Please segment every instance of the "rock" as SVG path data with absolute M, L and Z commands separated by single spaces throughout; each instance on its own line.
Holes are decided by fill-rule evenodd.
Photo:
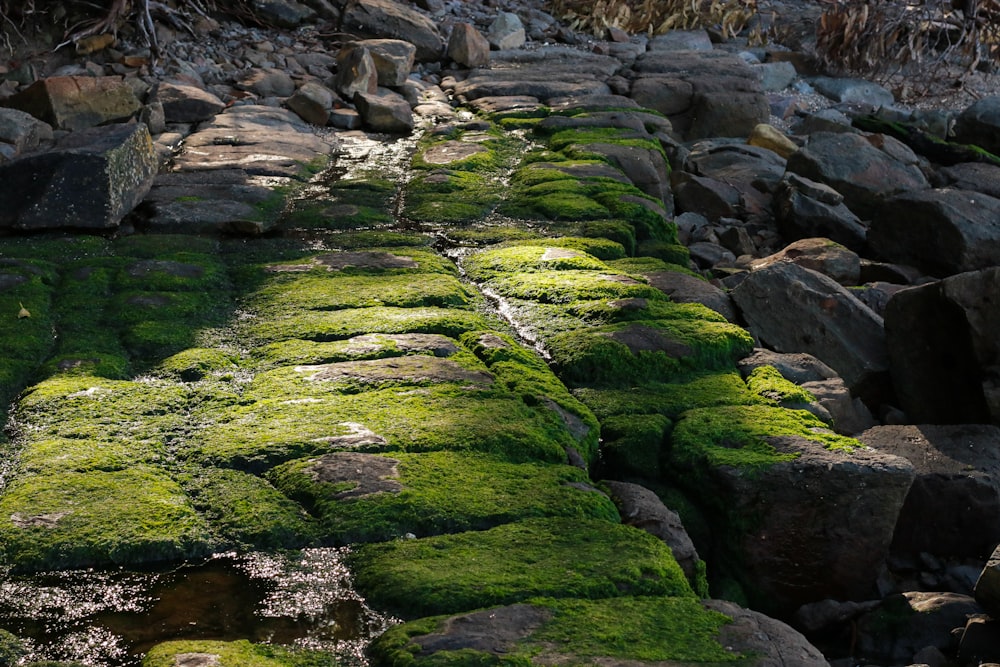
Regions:
M 59 228 L 106 229 L 115 227 L 142 199 L 150 188 L 158 169 L 158 160 L 145 124 L 118 124 L 78 131 L 70 135 L 51 150 L 26 156 L 0 166 L 0 181 L 5 184 L 0 190 L 0 227 L 30 230 Z
M 733 266 L 736 260 L 736 258 L 734 254 L 716 242 L 708 241 L 692 242 L 688 247 L 691 259 L 700 267 L 704 269 L 710 269 L 719 266 Z
M 929 184 L 915 163 L 902 162 L 874 146 L 864 137 L 857 134 L 820 132 L 810 135 L 805 146 L 788 158 L 787 168 L 791 172 L 828 185 L 843 195 L 845 204 L 855 213 L 865 218 L 874 214 L 882 202 L 892 196 L 902 192 L 927 189 Z
M 827 411 L 832 420 L 832 427 L 835 432 L 845 435 L 854 436 L 876 425 L 877 422 L 868 407 L 858 398 L 853 397 L 844 381 L 838 377 L 824 380 L 812 381 L 802 383 L 801 387 L 814 395 L 818 404 Z
M 851 119 L 840 110 L 833 108 L 827 108 L 811 113 L 804 114 L 799 121 L 793 124 L 791 128 L 792 133 L 799 136 L 807 136 L 818 132 L 837 133 L 848 133 L 857 134 L 861 132 L 853 127 Z
M 330 125 L 339 129 L 352 130 L 361 129 L 363 123 L 360 115 L 355 109 L 342 108 L 344 109 L 334 109 L 331 113 L 328 121 Z
M 760 77 L 762 90 L 766 92 L 774 92 L 781 91 L 789 87 L 794 82 L 798 75 L 794 65 L 790 62 L 786 61 L 775 61 L 762 63 L 753 65 L 753 69 Z
M 472 68 L 486 67 L 490 60 L 490 46 L 486 38 L 482 36 L 474 26 L 466 23 L 457 23 L 453 28 L 447 44 L 447 56 L 456 63 L 461 66 Z
M 969 190 L 985 194 L 1000 199 L 1000 166 L 983 163 L 962 163 L 940 168 L 937 174 L 944 179 L 944 185 L 963 190 Z
M 756 146 L 768 149 L 786 159 L 800 147 L 783 133 L 771 125 L 762 123 L 755 126 L 748 139 L 748 144 L 752 146 Z
M 252 175 L 306 179 L 310 177 L 310 168 L 325 164 L 334 147 L 335 138 L 318 136 L 314 129 L 290 110 L 254 105 L 232 106 L 202 126 L 199 130 L 185 139 L 185 150 L 174 158 L 175 167 L 180 171 L 193 170 L 242 169 Z
M 856 252 L 863 251 L 867 246 L 868 227 L 843 203 L 843 197 L 833 188 L 788 171 L 777 189 L 774 198 L 774 208 L 779 231 L 787 237 L 792 239 L 819 236 L 826 237 Z
M 810 84 L 821 94 L 836 102 L 861 104 L 874 109 L 893 106 L 894 102 L 893 94 L 881 85 L 865 80 L 840 77 L 815 77 L 809 80 Z
M 669 174 L 670 168 L 660 151 L 653 147 L 615 143 L 585 143 L 580 145 L 581 150 L 587 153 L 594 153 L 603 157 L 608 163 L 621 170 L 633 185 L 646 194 L 658 200 L 663 205 L 667 215 L 672 215 L 674 202 L 670 187 Z
M 857 436 L 865 445 L 908 459 L 913 465 L 917 474 L 900 514 L 892 546 L 893 553 L 911 557 L 924 552 L 938 556 L 986 558 L 1000 540 L 1000 427 L 968 424 L 964 425 L 876 426 Z
M 984 268 L 1000 264 L 1000 199 L 972 191 L 945 188 L 904 193 L 890 199 L 873 218 L 868 238 L 872 251 L 887 261 L 915 266 L 925 272 L 940 277 Z
M 211 119 L 224 110 L 226 105 L 216 95 L 195 86 L 165 81 L 158 83 L 150 93 L 151 101 L 160 103 L 163 107 L 164 121 L 168 123 L 196 123 Z
M 796 628 L 808 633 L 816 633 L 851 620 L 879 606 L 880 600 L 873 600 L 862 602 L 855 602 L 849 601 L 843 602 L 831 599 L 826 599 L 817 602 L 805 604 L 796 611 L 793 617 L 793 623 Z
M 245 171 L 238 169 L 220 169 L 207 172 L 167 172 L 158 176 L 142 205 L 146 216 L 145 226 L 152 232 L 160 233 L 209 234 L 235 234 L 255 236 L 275 228 L 280 218 L 281 207 L 272 204 L 283 196 L 265 183 L 256 183 Z
M 954 127 L 954 138 L 955 142 L 975 145 L 995 154 L 1000 154 L 1000 94 L 979 99 L 967 108 L 957 117 Z
M 251 70 L 247 76 L 239 81 L 236 85 L 238 89 L 252 92 L 261 98 L 276 97 L 284 98 L 293 94 L 295 90 L 295 83 L 289 74 L 284 71 L 273 68 Z
M 790 262 L 823 274 L 846 286 L 858 285 L 860 275 L 860 256 L 827 238 L 808 238 L 793 242 L 777 253 L 751 262 L 751 270 L 758 270 L 779 262 Z
M 378 85 L 378 74 L 373 57 L 368 49 L 360 44 L 361 43 L 350 43 L 340 50 L 337 57 L 337 72 L 334 85 L 337 91 L 347 99 L 351 100 L 357 92 L 372 94 L 376 92 Z
M 51 141 L 53 137 L 52 127 L 25 112 L 15 109 L 0 108 L 0 144 L 6 144 L 13 147 L 8 159 L 12 159 L 25 152 L 37 148 L 42 142 Z
M 762 366 L 774 366 L 784 378 L 797 385 L 834 379 L 839 377 L 834 370 L 814 356 L 803 353 L 781 353 L 757 347 L 752 354 L 740 360 L 737 365 L 741 373 L 745 377 L 756 368 Z
M 414 126 L 413 116 L 410 106 L 402 96 L 386 89 L 381 89 L 373 94 L 361 92 L 357 92 L 354 97 L 354 102 L 361 116 L 363 123 L 373 131 L 391 133 L 410 133 Z
M 24 90 L 3 100 L 3 106 L 23 111 L 49 124 L 53 129 L 75 131 L 104 124 L 124 121 L 136 115 L 142 108 L 131 87 L 117 77 L 59 76 L 38 80 Z
M 756 125 L 767 122 L 770 117 L 770 109 L 756 76 L 747 64 L 737 56 L 720 51 L 700 51 L 660 50 L 652 47 L 657 42 L 653 39 L 650 50 L 637 58 L 634 68 L 638 75 L 633 85 L 632 96 L 641 104 L 666 114 L 678 132 L 688 139 L 711 137 L 747 137 Z
M 938 282 L 899 291 L 889 301 L 886 308 L 885 323 L 893 380 L 901 407 L 916 423 L 1000 423 L 1000 341 L 996 334 L 1000 325 L 1000 312 L 995 305 L 995 296 L 1000 288 L 1000 266 L 980 271 L 960 274 Z
M 670 297 L 672 301 L 680 303 L 700 303 L 717 312 L 731 322 L 736 322 L 736 312 L 729 296 L 726 292 L 706 280 L 676 271 L 658 271 L 643 274 L 650 285 L 662 291 Z
M 754 194 L 769 193 L 777 186 L 785 172 L 785 160 L 769 149 L 740 142 L 708 139 L 694 143 L 684 161 L 684 170 L 725 182 L 738 190 L 744 200 L 751 198 Z
M 970 617 L 965 625 L 960 642 L 958 653 L 958 658 L 964 664 L 993 665 L 1000 663 L 1000 620 L 988 617 L 984 615 Z
M 857 641 L 855 655 L 864 656 L 868 664 L 911 664 L 914 655 L 929 645 L 947 653 L 952 653 L 953 638 L 952 630 L 966 626 L 966 615 L 978 613 L 979 609 L 971 597 L 950 593 L 928 592 L 907 592 L 900 595 L 894 595 L 884 599 L 881 607 L 866 614 L 857 621 Z
M 620 512 L 623 523 L 642 529 L 667 543 L 690 583 L 695 581 L 698 575 L 698 554 L 678 515 L 664 505 L 661 499 L 652 491 L 642 486 L 626 482 L 605 480 L 601 483 L 608 488 L 611 497 Z
M 665 33 L 652 38 L 648 47 L 651 52 L 694 51 L 713 51 L 714 46 L 707 31 L 703 30 L 671 30 Z
M 741 608 L 736 604 L 722 600 L 709 600 L 701 603 L 707 608 L 727 615 L 734 620 L 721 628 L 719 634 L 720 643 L 743 655 L 754 656 L 761 660 L 761 665 L 784 664 L 802 667 L 821 667 L 829 664 L 818 649 L 808 643 L 804 637 L 784 623 L 755 611 Z
M 377 85 L 385 87 L 399 87 L 405 84 L 413 67 L 417 47 L 408 42 L 396 39 L 371 39 L 356 43 L 369 51 L 377 73 Z
M 316 11 L 309 7 L 293 0 L 253 0 L 253 10 L 266 23 L 285 28 L 294 28 L 316 16 Z
M 699 497 L 711 497 L 726 517 L 715 516 L 716 529 L 726 531 L 727 541 L 733 541 L 733 553 L 715 553 L 716 558 L 737 557 L 741 563 L 738 575 L 755 607 L 776 614 L 791 614 L 803 604 L 833 597 L 843 600 L 867 600 L 873 597 L 879 572 L 885 566 L 896 518 L 914 476 L 913 466 L 906 459 L 859 447 L 849 451 L 827 449 L 822 443 L 796 435 L 762 436 L 777 453 L 795 455 L 790 459 L 753 467 L 752 474 L 736 465 L 710 465 L 704 460 L 693 464 L 706 469 L 689 482 L 697 486 Z M 673 432 L 683 431 L 692 412 L 682 414 Z M 688 475 L 686 466 L 676 461 L 678 475 Z
M 498 50 L 518 49 L 525 45 L 526 39 L 525 29 L 518 15 L 514 13 L 501 11 L 489 25 L 486 37 L 491 47 Z
M 1000 546 L 997 546 L 982 571 L 975 585 L 974 594 L 976 601 L 989 613 L 996 618 L 1000 618 Z
M 490 69 L 474 70 L 463 80 L 454 83 L 453 94 L 461 100 L 474 100 L 484 97 L 530 97 L 544 103 L 560 98 L 611 94 L 606 80 L 614 74 L 621 65 L 616 59 L 563 46 L 544 46 L 538 49 L 499 52 L 492 54 Z
M 346 4 L 342 20 L 342 29 L 352 33 L 357 32 L 374 38 L 390 38 L 404 40 L 414 45 L 416 60 L 422 62 L 435 61 L 440 58 L 444 47 L 444 42 L 435 24 L 424 15 L 402 4 L 389 0 L 360 0 Z
M 671 179 L 676 204 L 680 211 L 698 214 L 713 222 L 723 218 L 738 217 L 741 200 L 740 191 L 725 181 L 696 175 L 686 172 L 673 172 Z
M 754 336 L 779 352 L 805 352 L 815 355 L 839 373 L 853 393 L 870 405 L 881 403 L 889 395 L 888 378 L 889 359 L 882 319 L 834 280 L 793 263 L 781 262 L 750 273 L 731 294 Z
M 304 120 L 314 125 L 323 126 L 328 124 L 335 98 L 335 93 L 321 84 L 310 81 L 305 83 L 291 96 L 285 101 L 285 105 L 297 114 Z

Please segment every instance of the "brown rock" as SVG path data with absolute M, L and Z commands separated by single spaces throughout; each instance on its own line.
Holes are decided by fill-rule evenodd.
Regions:
M 488 66 L 490 59 L 490 49 L 489 42 L 472 25 L 465 23 L 458 23 L 453 28 L 447 46 L 447 54 L 449 58 L 461 66 L 473 68 Z
M 23 91 L 4 100 L 3 106 L 24 111 L 58 129 L 76 131 L 108 123 L 127 120 L 138 113 L 141 106 L 131 87 L 117 77 L 91 77 L 61 76 L 39 80 Z

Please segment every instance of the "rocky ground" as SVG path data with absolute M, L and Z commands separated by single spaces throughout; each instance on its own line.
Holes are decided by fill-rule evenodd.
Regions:
M 216 553 L 346 548 L 352 583 L 370 608 L 399 620 L 375 639 L 365 659 L 376 665 L 460 664 L 973 664 L 998 661 L 1000 502 L 1000 310 L 1000 98 L 943 106 L 904 104 L 870 81 L 816 75 L 802 49 L 714 40 L 709 30 L 659 36 L 578 35 L 533 4 L 426 3 L 423 7 L 366 0 L 355 3 L 261 3 L 287 29 L 251 29 L 204 15 L 158 24 L 159 59 L 126 40 L 90 52 L 13 60 L 0 71 L 0 228 L 0 393 L 8 409 L 0 511 L 0 552 L 12 591 L 37 572 L 201 561 Z M 245 665 L 349 663 L 333 642 L 268 643 L 256 635 L 155 636 L 139 649 L 90 612 L 88 641 L 53 638 L 7 608 L 0 663 L 58 658 L 94 664 Z M 149 614 L 145 591 L 129 613 Z

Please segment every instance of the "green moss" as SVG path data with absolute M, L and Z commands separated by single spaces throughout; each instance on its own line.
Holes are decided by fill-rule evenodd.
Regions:
M 593 324 L 606 324 L 618 322 L 653 320 L 680 320 L 714 322 L 727 322 L 723 316 L 700 303 L 678 303 L 670 301 L 662 292 L 654 291 L 647 294 L 641 303 L 608 299 L 574 302 L 566 309 L 569 313 Z
M 54 343 L 52 334 L 54 323 L 51 303 L 53 287 L 45 273 L 39 275 L 33 266 L 25 265 L 0 265 L 0 284 L 6 287 L 0 290 L 0 400 L 3 406 L 7 406 L 17 393 L 32 380 L 38 367 L 53 349 Z M 31 316 L 24 316 L 23 307 Z
M 610 267 L 620 272 L 632 274 L 645 274 L 664 271 L 676 272 L 705 280 L 703 276 L 684 265 L 670 263 L 658 257 L 644 256 L 636 256 L 607 262 Z
M 373 604 L 409 619 L 430 614 L 457 613 L 487 606 L 512 603 L 538 596 L 582 598 L 598 598 L 628 595 L 663 595 L 695 598 L 667 545 L 644 531 L 597 519 L 535 519 L 504 525 L 485 531 L 360 546 L 350 557 L 358 589 Z
M 696 601 L 686 598 L 646 597 L 625 597 L 601 600 L 534 599 L 529 602 L 542 620 L 540 626 L 503 651 L 485 652 L 473 649 L 422 651 L 423 636 L 444 631 L 446 617 L 431 617 L 393 627 L 376 640 L 372 647 L 373 660 L 381 667 L 447 667 L 478 665 L 513 667 L 550 664 L 593 665 L 621 662 L 633 664 L 747 664 L 749 657 L 734 653 L 719 642 L 720 630 L 732 620 L 723 614 L 706 609 Z
M 154 369 L 158 375 L 187 382 L 192 382 L 201 380 L 211 375 L 218 375 L 231 373 L 238 369 L 238 358 L 232 353 L 213 348 L 189 348 L 166 359 Z
M 573 231 L 585 237 L 606 239 L 620 244 L 625 250 L 626 254 L 630 256 L 635 254 L 636 244 L 636 233 L 634 227 L 625 221 L 617 220 L 600 220 L 580 223 Z
M 411 533 L 421 536 L 489 528 L 500 524 L 532 517 L 560 516 L 617 520 L 617 511 L 606 495 L 578 487 L 589 483 L 586 472 L 570 466 L 527 463 L 513 464 L 489 456 L 447 452 L 384 455 L 398 463 L 397 491 L 373 492 L 355 482 L 322 482 L 316 480 L 317 459 L 297 460 L 271 471 L 268 475 L 282 492 L 304 504 L 319 520 L 324 542 L 336 544 L 389 540 Z M 341 455 L 333 454 L 329 460 L 332 465 Z M 351 459 L 341 464 L 363 465 Z M 358 497 L 350 495 L 355 492 L 369 494 Z
M 407 187 L 402 214 L 409 219 L 419 222 L 433 224 L 461 224 L 483 219 L 500 201 L 502 190 L 500 182 L 481 174 L 452 170 L 438 169 L 410 180 Z
M 745 330 L 724 322 L 697 320 L 652 320 L 600 326 L 559 334 L 544 342 L 558 375 L 569 385 L 595 385 L 618 386 L 653 381 L 665 381 L 696 371 L 730 368 L 736 360 L 745 356 L 753 349 L 753 340 Z M 634 350 L 620 340 L 631 340 Z
M 0 499 L 0 553 L 3 563 L 17 571 L 28 571 L 174 560 L 205 555 L 213 549 L 207 526 L 190 505 L 180 487 L 161 472 L 149 467 L 136 465 L 127 470 L 35 475 L 15 481 Z
M 127 263 L 115 276 L 115 287 L 117 291 L 126 292 L 133 290 L 148 292 L 198 292 L 227 291 L 230 287 L 229 277 L 224 269 L 213 256 L 187 251 L 170 254 L 160 253 L 155 258 L 140 258 Z
M 644 414 L 642 415 L 621 415 L 608 418 L 601 422 L 602 438 L 600 465 L 600 476 L 606 478 L 621 479 L 638 476 L 655 478 L 659 476 L 660 461 L 664 446 L 672 425 L 670 419 L 658 414 Z
M 189 654 L 206 654 L 218 657 L 211 664 L 221 667 L 336 667 L 340 662 L 330 654 L 318 651 L 286 647 L 272 644 L 252 644 L 245 640 L 227 642 L 210 640 L 186 640 L 165 642 L 155 645 L 142 660 L 142 667 L 175 667 L 178 663 L 178 656 Z
M 308 311 L 286 314 L 248 323 L 244 333 L 258 340 L 258 344 L 295 339 L 318 341 L 341 340 L 362 334 L 375 333 L 434 333 L 456 337 L 467 331 L 491 328 L 490 323 L 484 316 L 474 312 L 446 308 L 428 307 L 416 308 L 372 307 L 327 312 L 319 311 Z
M 739 374 L 734 371 L 720 371 L 678 378 L 670 383 L 652 383 L 621 389 L 595 388 L 580 388 L 573 391 L 574 395 L 590 408 L 602 422 L 612 417 L 651 414 L 659 414 L 673 420 L 688 410 L 733 405 L 757 405 L 762 401 L 749 391 Z
M 777 369 L 772 366 L 762 366 L 753 370 L 746 379 L 750 391 L 769 401 L 781 404 L 798 404 L 815 402 L 815 396 L 808 391 L 784 378 Z
M 533 244 L 520 244 L 493 249 L 473 254 L 464 260 L 463 266 L 469 277 L 478 282 L 486 281 L 516 273 L 547 271 L 609 271 L 607 264 L 582 251 L 571 249 L 567 250 L 557 245 Z
M 572 157 L 581 157 L 574 154 L 573 147 L 588 144 L 608 143 L 625 146 L 633 146 L 658 151 L 666 159 L 664 151 L 658 140 L 648 135 L 644 136 L 632 130 L 608 127 L 578 127 L 557 131 L 548 138 L 548 146 L 553 150 L 560 151 Z
M 525 246 L 540 246 L 548 248 L 561 248 L 578 251 L 594 257 L 605 262 L 626 257 L 624 247 L 619 243 L 611 240 L 600 238 L 576 237 L 543 237 L 521 240 L 512 240 L 506 245 Z
M 0 667 L 16 667 L 19 663 L 20 659 L 24 657 L 29 651 L 22 640 L 6 630 L 0 628 Z
M 313 543 L 316 538 L 316 530 L 310 517 L 296 504 L 283 495 L 263 479 L 235 470 L 202 468 L 190 474 L 182 475 L 180 479 L 195 509 L 202 513 L 220 537 L 223 548 L 266 549 L 301 547 Z
M 669 265 L 674 266 L 687 267 L 691 256 L 687 248 L 674 239 L 667 240 L 652 239 L 639 243 L 635 254 L 649 256 L 662 260 Z M 667 228 L 656 231 L 650 231 L 650 234 L 657 234 L 669 238 L 676 234 Z
M 376 248 L 397 249 L 407 247 L 428 246 L 434 237 L 416 232 L 392 231 L 353 231 L 349 233 L 339 233 L 330 237 L 331 245 L 346 250 L 355 250 L 367 248 Z
M 490 291 L 499 296 L 549 303 L 565 304 L 573 301 L 603 299 L 662 298 L 662 291 L 630 277 L 609 272 L 566 270 L 554 270 L 529 273 L 512 273 L 494 278 L 486 283 Z
M 297 200 L 291 203 L 289 210 L 282 217 L 282 226 L 303 229 L 319 229 L 350 230 L 382 227 L 392 225 L 393 219 L 386 209 L 342 203 L 332 203 L 328 201 L 306 200 Z
M 796 454 L 778 452 L 765 438 L 777 436 L 796 436 L 820 443 L 828 449 L 850 451 L 861 445 L 857 440 L 836 434 L 829 430 L 823 422 L 807 412 L 763 405 L 749 406 L 732 406 L 692 410 L 682 414 L 675 427 L 671 439 L 670 457 L 673 461 L 686 467 L 727 466 L 750 470 L 794 459 Z
M 28 440 L 23 444 L 18 467 L 20 475 L 55 475 L 67 472 L 116 471 L 124 470 L 132 466 L 162 463 L 165 453 L 163 447 L 153 442 L 124 439 L 113 439 L 97 440 L 58 437 Z

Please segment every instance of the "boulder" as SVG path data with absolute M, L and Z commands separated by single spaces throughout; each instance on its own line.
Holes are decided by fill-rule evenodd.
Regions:
M 795 241 L 778 252 L 763 258 L 755 260 L 751 263 L 751 270 L 758 270 L 780 262 L 790 262 L 823 274 L 846 286 L 857 285 L 859 281 L 861 261 L 856 253 L 826 238 L 808 238 Z
M 964 110 L 956 119 L 954 127 L 954 140 L 960 143 L 976 145 L 995 154 L 1000 155 L 1000 94 L 980 99 Z
M 835 432 L 845 435 L 855 436 L 869 428 L 875 426 L 877 422 L 871 412 L 861 399 L 852 396 L 849 389 L 840 377 L 801 383 L 801 388 L 811 393 L 820 407 L 826 410 L 832 421 L 832 427 Z
M 916 160 L 904 162 L 875 147 L 868 139 L 858 134 L 819 132 L 809 136 L 806 145 L 788 157 L 787 167 L 788 171 L 828 185 L 844 196 L 844 202 L 850 210 L 864 218 L 872 216 L 884 200 L 902 192 L 927 189 L 929 184 L 916 164 Z
M 737 317 L 735 309 L 729 296 L 726 292 L 706 280 L 678 271 L 657 271 L 642 274 L 650 285 L 662 291 L 670 297 L 671 301 L 679 303 L 700 303 L 717 312 L 731 322 L 735 322 Z
M 870 447 L 905 458 L 914 465 L 916 477 L 900 513 L 892 545 L 892 553 L 912 558 L 923 552 L 944 557 L 967 557 L 986 559 L 1000 540 L 1000 429 L 993 425 L 902 425 L 875 426 L 857 437 Z
M 942 277 L 962 272 L 972 271 L 1000 264 L 1000 199 L 985 194 L 952 188 L 945 188 L 904 193 L 890 199 L 878 212 L 872 220 L 868 238 L 872 251 L 887 261 L 912 265 L 931 275 Z
M 339 52 L 337 58 L 337 72 L 334 84 L 337 91 L 347 99 L 352 99 L 356 93 L 361 92 L 370 94 L 375 93 L 378 86 L 379 75 L 371 52 L 360 41 L 347 44 Z
M 669 176 L 670 168 L 663 156 L 662 152 L 653 147 L 642 145 L 628 145 L 620 143 L 587 143 L 578 145 L 583 152 L 597 154 L 610 164 L 621 170 L 632 184 L 644 193 L 656 199 L 663 204 L 668 215 L 673 213 L 673 197 L 671 192 Z
M 900 405 L 916 423 L 1000 423 L 1000 340 L 996 333 L 1000 328 L 1000 312 L 994 300 L 1000 288 L 1000 266 L 980 271 L 964 273 L 937 282 L 898 291 L 886 305 L 885 324 L 892 374 Z
M 731 295 L 755 337 L 779 352 L 806 352 L 820 358 L 840 375 L 854 394 L 870 405 L 876 405 L 887 399 L 889 392 L 889 359 L 882 319 L 833 279 L 790 262 L 780 262 L 750 273 L 743 282 L 732 291 Z
M 779 231 L 789 239 L 813 237 L 826 237 L 856 252 L 866 249 L 868 228 L 843 202 L 843 196 L 831 187 L 795 174 L 788 171 L 774 194 L 774 209 Z
M 70 135 L 51 150 L 34 154 L 0 165 L 0 182 L 5 184 L 0 190 L 0 227 L 28 230 L 59 228 L 105 229 L 115 227 L 142 199 L 148 191 L 158 170 L 159 164 L 148 130 L 144 124 L 117 124 L 78 131 Z
M 874 109 L 881 107 L 891 107 L 895 101 L 891 92 L 882 86 L 868 80 L 843 77 L 815 77 L 809 80 L 814 89 L 824 96 L 836 102 L 862 105 Z
M 865 664 L 902 665 L 914 664 L 914 655 L 928 647 L 933 647 L 943 652 L 953 654 L 954 637 L 953 631 L 966 625 L 967 616 L 981 611 L 971 597 L 954 593 L 912 591 L 890 596 L 884 599 L 880 607 L 865 614 L 856 623 L 856 641 L 855 656 L 863 658 Z
M 75 131 L 104 124 L 124 121 L 136 115 L 142 107 L 131 87 L 118 77 L 58 76 L 39 80 L 24 90 L 4 100 L 3 106 L 23 111 L 47 123 L 55 129 Z
M 370 37 L 400 39 L 415 45 L 415 59 L 421 62 L 435 61 L 440 58 L 445 44 L 436 25 L 426 16 L 407 6 L 392 0 L 359 0 L 347 4 L 344 10 L 342 20 L 342 29 L 351 33 L 359 33 Z
M 785 172 L 785 159 L 773 151 L 767 148 L 729 140 L 713 140 L 709 139 L 697 142 L 691 146 L 690 151 L 684 161 L 684 169 L 702 176 L 709 177 L 728 183 L 743 193 L 749 192 L 751 188 L 761 193 L 769 193 L 779 184 Z
M 413 130 L 414 124 L 412 111 L 409 105 L 403 97 L 387 89 L 380 89 L 375 93 L 357 92 L 354 97 L 354 102 L 361 116 L 363 123 L 373 131 L 391 133 L 408 133 Z
M 623 523 L 642 529 L 665 542 L 670 548 L 689 581 L 693 582 L 697 579 L 699 558 L 696 548 L 684 527 L 678 514 L 665 506 L 660 498 L 652 491 L 640 485 L 621 481 L 603 481 L 602 483 L 608 490 L 613 501 L 618 508 Z
M 749 145 L 768 149 L 783 158 L 786 159 L 800 147 L 781 131 L 769 124 L 762 123 L 754 127 L 748 139 Z M 777 64 L 786 64 L 791 65 L 788 63 L 774 63 Z
M 253 9 L 257 16 L 266 23 L 285 28 L 294 28 L 316 16 L 316 11 L 304 4 L 290 0 L 253 0 Z
M 321 84 L 313 81 L 307 81 L 291 96 L 285 101 L 285 105 L 305 121 L 314 125 L 323 126 L 328 124 L 336 96 L 334 92 Z
M 168 123 L 196 123 L 208 120 L 224 110 L 226 105 L 215 95 L 201 88 L 190 85 L 163 81 L 156 85 L 150 95 L 151 102 L 158 102 L 162 105 L 164 116 L 164 121 Z
M 741 373 L 746 376 L 756 368 L 762 366 L 774 366 L 784 378 L 795 384 L 801 385 L 812 382 L 820 382 L 839 377 L 833 369 L 814 356 L 804 353 L 781 353 L 762 348 L 756 348 L 752 354 L 740 360 L 737 365 Z
M 976 601 L 989 613 L 996 618 L 1000 618 L 1000 546 L 997 546 L 982 571 L 975 585 L 974 594 Z
M 486 67 L 490 60 L 490 46 L 488 42 L 475 27 L 467 23 L 456 23 L 453 28 L 447 44 L 447 56 L 460 66 L 472 68 Z
M 674 172 L 671 176 L 672 187 L 678 209 L 684 212 L 698 214 L 714 222 L 722 218 L 734 218 L 740 214 L 741 195 L 739 191 L 729 183 L 713 178 L 695 175 L 688 172 Z
M 8 145 L 12 148 L 10 158 L 16 157 L 22 153 L 37 148 L 42 142 L 52 140 L 53 132 L 52 127 L 23 111 L 14 109 L 0 108 L 0 143 Z
M 367 49 L 370 54 L 377 73 L 377 85 L 385 87 L 401 87 L 407 80 L 415 62 L 416 46 L 406 41 L 395 39 L 371 39 L 362 41 L 357 44 Z
M 964 190 L 969 190 L 981 193 L 1000 199 L 1000 166 L 986 163 L 961 163 L 940 168 L 937 173 L 943 179 L 946 186 Z
M 491 47 L 498 50 L 518 49 L 525 45 L 526 39 L 525 27 L 516 13 L 500 11 L 489 26 L 486 37 Z
M 295 90 L 295 82 L 287 72 L 274 68 L 252 69 L 247 76 L 237 82 L 236 87 L 241 90 L 249 91 L 262 98 L 277 97 L 284 98 L 293 94 Z
M 985 615 L 981 614 L 978 615 L 970 615 L 962 633 L 957 657 L 961 664 L 976 664 L 984 666 L 1000 664 L 1000 620 Z

